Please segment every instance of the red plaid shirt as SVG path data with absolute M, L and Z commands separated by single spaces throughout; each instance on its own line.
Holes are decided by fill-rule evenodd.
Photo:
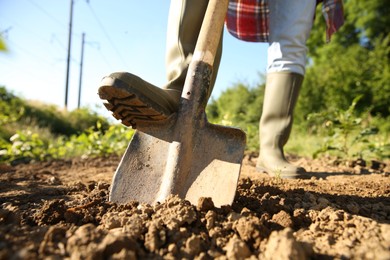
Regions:
M 226 21 L 227 28 L 230 33 L 237 38 L 245 41 L 256 42 L 268 42 L 268 28 L 269 18 L 268 16 L 269 12 L 267 2 L 269 0 L 230 0 L 228 10 Z M 326 30 L 327 42 L 329 42 L 332 35 L 334 33 L 343 25 L 344 21 L 342 0 L 317 0 L 317 4 L 323 1 L 322 11 L 326 22 L 327 28 Z

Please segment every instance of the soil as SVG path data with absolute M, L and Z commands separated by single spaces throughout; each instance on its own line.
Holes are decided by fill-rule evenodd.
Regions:
M 390 259 L 390 163 L 357 161 L 344 163 L 328 158 L 315 160 L 303 158 L 289 158 L 317 175 L 308 180 L 286 180 L 257 173 L 255 169 L 256 158 L 248 154 L 244 160 L 235 200 L 232 206 L 215 207 L 209 198 L 201 198 L 196 206 L 173 195 L 161 204 L 151 205 L 134 202 L 123 205 L 117 205 L 109 202 L 108 197 L 111 178 L 121 158 L 115 157 L 105 158 L 62 160 L 15 165 L 0 165 L 0 259 L 188 259 Z

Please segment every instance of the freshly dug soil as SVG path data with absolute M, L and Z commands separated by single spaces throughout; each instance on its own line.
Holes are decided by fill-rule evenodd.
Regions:
M 210 198 L 201 198 L 196 206 L 174 196 L 160 204 L 150 205 L 133 202 L 126 205 L 117 205 L 107 201 L 111 179 L 120 158 L 116 157 L 23 164 L 15 166 L 0 165 L 0 259 L 182 259 L 383 259 L 390 259 L 390 168 L 383 163 L 359 161 L 344 163 L 329 159 L 313 160 L 302 158 L 291 158 L 308 170 L 316 173 L 316 177 L 306 180 L 286 180 L 257 173 L 255 169 L 256 158 L 248 155 L 244 160 L 234 205 L 215 208 Z

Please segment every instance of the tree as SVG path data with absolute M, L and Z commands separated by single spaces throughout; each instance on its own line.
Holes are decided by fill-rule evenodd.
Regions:
M 0 51 L 6 51 L 6 46 L 2 38 L 0 36 Z
M 247 147 L 251 150 L 258 150 L 258 125 L 261 114 L 264 94 L 264 84 L 259 84 L 255 86 L 251 87 L 239 82 L 223 92 L 217 100 L 211 100 L 210 104 L 207 107 L 207 115 L 210 122 L 237 127 L 238 127 L 245 131 L 247 135 Z
M 312 34 L 308 42 L 309 50 L 309 63 L 297 110 L 300 119 L 304 119 L 309 113 L 330 110 L 337 108 L 346 109 L 356 96 L 363 95 L 362 100 L 357 104 L 356 111 L 361 112 L 370 110 L 373 115 L 390 116 L 389 100 L 390 96 L 390 71 L 389 64 L 390 50 L 389 43 L 390 39 L 389 32 L 390 28 L 389 5 L 383 0 L 362 1 L 358 0 L 345 0 L 345 23 L 339 32 L 332 39 L 332 43 L 324 44 L 324 23 L 322 19 L 316 19 Z M 317 10 L 317 16 L 320 16 L 320 10 Z

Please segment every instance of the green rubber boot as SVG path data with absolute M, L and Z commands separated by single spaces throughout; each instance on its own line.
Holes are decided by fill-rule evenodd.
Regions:
M 304 168 L 296 166 L 288 162 L 284 154 L 283 148 L 289 138 L 293 122 L 293 112 L 303 80 L 303 76 L 297 73 L 285 72 L 277 72 L 275 73 L 269 73 L 267 77 L 262 114 L 260 122 L 260 155 L 258 159 L 256 167 L 258 171 L 266 172 L 269 176 L 274 177 L 297 179 L 298 178 L 309 178 Z
M 98 93 L 101 99 L 105 100 L 104 104 L 108 110 L 112 111 L 113 115 L 116 119 L 121 120 L 124 125 L 135 128 L 139 125 L 147 126 L 157 122 L 161 122 L 177 111 L 189 64 L 191 60 L 206 10 L 208 4 L 208 0 L 172 0 L 169 13 L 167 37 L 166 62 L 166 66 L 168 83 L 161 88 L 157 87 L 130 73 L 124 72 L 119 72 L 113 73 L 103 79 L 99 88 Z M 220 41 L 220 45 L 215 59 L 209 96 L 210 96 L 216 77 L 222 52 L 222 41 Z

